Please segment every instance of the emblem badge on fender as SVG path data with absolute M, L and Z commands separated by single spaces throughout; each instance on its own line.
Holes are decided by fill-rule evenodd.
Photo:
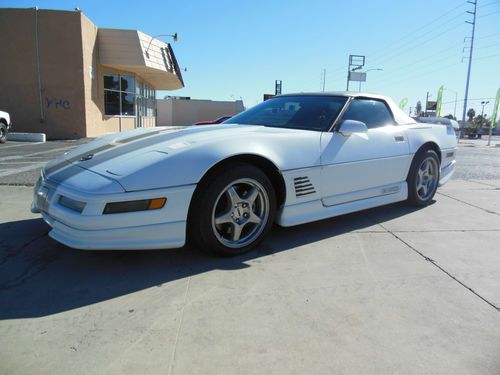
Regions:
M 93 158 L 94 154 L 90 153 L 92 154 L 89 154 L 85 155 L 80 158 L 80 161 L 85 161 L 89 160 Z

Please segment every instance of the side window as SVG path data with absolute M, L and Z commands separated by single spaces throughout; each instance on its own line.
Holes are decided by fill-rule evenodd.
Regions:
M 369 129 L 389 125 L 394 124 L 393 118 L 389 110 L 384 102 L 378 100 L 362 99 L 354 99 L 349 106 L 342 118 L 344 120 L 349 119 L 364 122 Z

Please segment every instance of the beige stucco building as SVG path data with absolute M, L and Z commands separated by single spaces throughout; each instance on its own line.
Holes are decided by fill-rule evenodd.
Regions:
M 137 30 L 98 29 L 81 11 L 67 11 L 0 8 L 0 44 L 2 51 L 0 62 L 0 109 L 10 113 L 15 132 L 46 132 L 48 139 L 91 137 L 141 127 L 156 126 L 156 90 L 171 90 L 183 87 L 182 77 L 171 46 Z
M 245 110 L 242 100 L 230 101 L 217 101 L 196 99 L 176 98 L 157 99 L 157 126 L 186 126 L 201 121 L 211 121 L 223 116 L 232 116 Z

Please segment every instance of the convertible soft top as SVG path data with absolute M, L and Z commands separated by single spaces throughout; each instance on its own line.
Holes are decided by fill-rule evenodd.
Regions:
M 358 92 L 338 91 L 332 92 L 323 92 L 301 93 L 292 93 L 280 95 L 281 96 L 295 96 L 299 95 L 304 96 L 340 96 L 358 98 L 369 98 L 381 100 L 385 101 L 388 105 L 393 114 L 395 121 L 398 125 L 403 125 L 412 124 L 416 123 L 416 121 L 399 108 L 390 97 L 385 96 L 371 93 Z

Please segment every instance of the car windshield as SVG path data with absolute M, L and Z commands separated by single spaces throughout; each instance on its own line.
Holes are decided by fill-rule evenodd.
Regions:
M 297 96 L 285 96 L 272 98 L 229 119 L 223 123 L 226 124 L 260 125 L 264 126 L 322 131 L 328 130 L 331 126 L 339 114 L 348 97 L 334 96 L 314 95 L 302 96 Z

